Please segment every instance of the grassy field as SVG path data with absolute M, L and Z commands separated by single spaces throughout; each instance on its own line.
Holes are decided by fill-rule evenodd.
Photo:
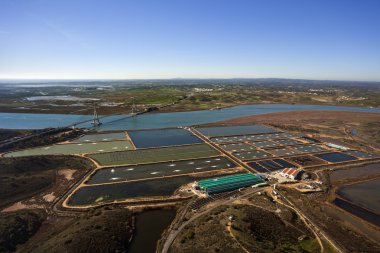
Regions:
M 18 157 L 27 156 L 50 155 L 61 155 L 84 154 L 104 152 L 109 152 L 125 150 L 132 150 L 133 146 L 130 141 L 124 140 L 122 141 L 110 141 L 104 142 L 82 143 L 60 144 L 44 147 L 34 148 L 18 151 L 7 153 L 4 157 Z
M 209 157 L 218 155 L 220 153 L 215 150 L 206 144 L 197 144 L 195 145 L 176 146 L 170 147 L 138 150 L 121 152 L 103 153 L 88 155 L 89 157 L 94 159 L 102 165 L 108 166 L 146 163 L 166 161 L 172 161 L 184 159 L 188 159 Z
M 380 106 L 380 89 L 374 85 L 368 85 L 351 86 L 349 82 L 347 85 L 319 84 L 313 82 L 300 84 L 298 80 L 268 80 L 264 82 L 257 80 L 246 81 L 240 80 L 162 80 L 150 81 L 132 81 L 128 83 L 103 82 L 105 86 L 114 86 L 106 92 L 91 85 L 80 90 L 70 87 L 64 89 L 60 87 L 44 87 L 44 92 L 56 95 L 69 95 L 77 97 L 94 98 L 99 99 L 99 104 L 104 103 L 99 110 L 100 114 L 109 114 L 130 112 L 133 103 L 140 109 L 172 104 L 172 106 L 161 108 L 160 111 L 184 111 L 256 103 L 277 103 L 330 104 L 356 106 L 376 107 Z M 25 87 L 21 90 L 8 89 L 1 95 L 0 112 L 22 112 L 29 113 L 30 112 L 92 114 L 92 107 L 85 103 L 78 103 L 74 105 L 72 101 L 29 101 L 24 97 L 39 96 L 38 89 Z

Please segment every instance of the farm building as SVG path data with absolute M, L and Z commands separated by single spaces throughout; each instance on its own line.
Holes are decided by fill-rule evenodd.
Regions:
M 285 168 L 280 174 L 281 176 L 286 177 L 293 180 L 300 180 L 302 175 L 304 171 L 302 170 L 290 168 Z
M 249 173 L 244 174 L 240 174 L 221 177 L 210 179 L 202 180 L 196 183 L 195 188 L 204 192 L 207 194 L 213 194 L 218 193 L 235 190 L 241 188 L 253 186 L 258 186 L 266 183 L 261 176 Z

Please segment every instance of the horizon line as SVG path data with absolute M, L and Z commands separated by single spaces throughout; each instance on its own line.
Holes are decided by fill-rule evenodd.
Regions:
M 141 80 L 139 81 L 148 80 L 207 80 L 239 80 L 237 79 L 248 80 L 270 79 L 279 80 L 288 80 L 309 81 L 323 81 L 346 82 L 358 82 L 379 83 L 380 80 L 370 80 L 348 79 L 319 79 L 297 78 L 275 77 L 214 77 L 209 77 L 211 78 L 203 77 L 198 78 L 196 77 L 185 77 L 163 78 L 22 78 L 24 77 L 16 78 L 4 78 L 0 77 L 0 82 L 9 81 L 28 81 L 32 82 L 45 81 L 64 81 L 68 82 L 81 81 L 89 81 L 93 82 L 98 81 L 130 81 Z

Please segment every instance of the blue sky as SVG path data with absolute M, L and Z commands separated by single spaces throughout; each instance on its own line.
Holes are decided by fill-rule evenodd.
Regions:
M 154 1 L 132 0 L 0 0 L 0 78 L 49 79 L 103 79 L 154 78 L 226 78 L 245 77 L 260 78 L 265 77 L 380 81 L 380 0 L 246 0 L 158 0 Z

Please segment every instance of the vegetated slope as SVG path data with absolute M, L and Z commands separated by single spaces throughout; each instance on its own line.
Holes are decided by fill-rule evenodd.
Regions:
M 17 245 L 26 242 L 39 228 L 45 218 L 45 212 L 42 210 L 22 210 L 24 211 L 19 211 L 7 213 L 0 213 L 0 252 L 10 252 L 15 251 Z
M 15 137 L 21 137 L 26 135 L 30 132 L 32 132 L 33 131 L 25 130 L 18 130 L 4 129 L 0 129 L 0 141 L 3 141 L 8 140 Z
M 0 146 L 0 152 L 7 152 L 22 149 L 47 145 L 65 141 L 70 140 L 79 136 L 84 133 L 82 129 L 60 128 L 56 129 L 49 129 L 37 130 L 29 131 L 33 134 L 38 134 L 38 135 L 26 138 L 20 141 L 13 142 L 6 144 Z M 7 130 L 10 131 L 18 131 L 16 130 Z M 1 130 L 4 131 L 6 130 Z
M 48 157 L 40 156 L 38 157 L 4 158 L 0 158 L 0 206 L 4 206 L 31 196 L 52 185 L 55 181 L 57 170 L 67 168 L 85 171 L 93 166 L 88 160 L 82 158 L 71 156 L 50 156 Z
M 133 233 L 133 227 L 132 214 L 128 209 L 113 207 L 103 207 L 105 208 L 94 209 L 84 214 L 80 217 L 63 226 L 55 227 L 51 226 L 46 227 L 44 232 L 31 239 L 27 246 L 21 249 L 24 252 L 73 252 L 77 253 L 88 252 L 126 252 Z
M 315 241 L 311 240 L 306 229 L 301 229 L 293 224 L 298 219 L 296 215 L 293 215 L 288 222 L 283 221 L 279 216 L 274 213 L 266 211 L 260 208 L 249 206 L 242 207 L 243 214 L 241 218 L 238 217 L 232 226 L 232 230 L 236 237 L 240 239 L 242 244 L 251 252 L 318 252 L 319 248 Z
M 325 192 L 309 195 L 301 194 L 293 189 L 281 188 L 281 191 L 304 213 L 318 226 L 323 230 L 325 234 L 339 246 L 339 247 L 347 252 L 380 252 L 380 245 L 378 244 L 379 240 L 376 241 L 372 238 L 380 238 L 379 236 L 378 230 L 371 227 L 361 221 L 354 216 L 342 211 L 330 204 L 326 204 L 328 196 Z M 370 236 L 366 235 L 371 232 Z
M 181 232 L 171 248 L 171 252 L 244 252 L 245 249 L 251 252 L 319 252 L 319 247 L 315 240 L 309 238 L 310 235 L 308 231 L 298 219 L 296 215 L 292 216 L 290 211 L 287 218 L 284 213 L 281 217 L 274 213 L 257 207 L 245 205 L 237 205 L 229 207 L 222 206 L 191 224 L 188 228 Z M 231 234 L 228 230 L 228 218 L 231 214 L 235 217 L 231 227 Z

